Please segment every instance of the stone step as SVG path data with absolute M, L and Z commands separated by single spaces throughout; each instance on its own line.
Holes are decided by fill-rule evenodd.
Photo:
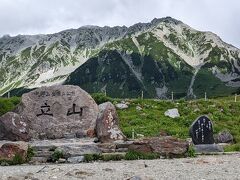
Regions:
M 55 152 L 51 151 L 35 151 L 34 153 L 34 157 L 44 157 L 48 158 L 52 156 L 51 155 Z
M 58 146 L 51 145 L 45 146 L 47 145 L 42 146 L 38 145 L 36 146 L 31 146 L 34 150 L 35 151 L 54 151 L 57 147 Z
M 48 160 L 48 158 L 44 157 L 32 157 L 30 162 L 28 163 L 33 164 L 46 163 Z

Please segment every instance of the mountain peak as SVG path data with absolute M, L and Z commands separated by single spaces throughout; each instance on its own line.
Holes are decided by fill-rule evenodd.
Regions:
M 171 17 L 165 17 L 163 18 L 156 18 L 147 23 L 138 23 L 129 27 L 123 26 L 118 26 L 112 27 L 106 26 L 102 27 L 96 26 L 84 26 L 77 29 L 70 29 L 62 31 L 58 33 L 43 35 L 35 35 L 31 36 L 25 35 L 10 37 L 6 36 L 0 39 L 0 95 L 15 88 L 24 87 L 33 88 L 43 86 L 48 86 L 64 82 L 71 76 L 69 82 L 77 82 L 87 90 L 91 92 L 99 91 L 102 89 L 112 92 L 115 97 L 117 92 L 126 97 L 129 95 L 134 96 L 136 92 L 147 91 L 150 97 L 166 97 L 167 93 L 179 89 L 181 95 L 198 96 L 200 92 L 196 88 L 204 90 L 206 88 L 214 92 L 218 93 L 227 88 L 228 93 L 236 92 L 236 88 L 240 87 L 240 55 L 239 50 L 230 46 L 225 43 L 213 33 L 198 31 L 181 22 Z M 196 82 L 205 82 L 203 78 L 212 80 L 205 86 Z
M 161 22 L 171 23 L 178 24 L 182 23 L 182 22 L 169 16 L 162 18 L 155 18 L 150 22 L 155 25 L 160 23 Z

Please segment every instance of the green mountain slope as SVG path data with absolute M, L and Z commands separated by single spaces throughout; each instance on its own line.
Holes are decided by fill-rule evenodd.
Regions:
M 240 82 L 240 50 L 224 42 L 216 35 L 210 32 L 204 32 L 198 31 L 179 21 L 169 17 L 165 18 L 155 19 L 148 23 L 139 23 L 129 27 L 106 27 L 88 26 L 77 29 L 63 31 L 52 35 L 21 36 L 0 38 L 0 95 L 4 94 L 9 91 L 16 89 L 34 88 L 42 86 L 49 86 L 55 84 L 73 84 L 78 85 L 90 92 L 107 92 L 108 95 L 115 97 L 140 97 L 143 90 L 145 97 L 158 98 L 168 98 L 173 90 L 175 97 L 199 98 L 203 96 L 206 91 L 209 96 L 218 96 L 227 95 L 239 92 Z

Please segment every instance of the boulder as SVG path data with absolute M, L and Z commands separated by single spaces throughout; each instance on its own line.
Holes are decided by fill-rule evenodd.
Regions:
M 22 96 L 22 100 L 20 104 L 15 111 L 19 116 L 15 114 L 11 114 L 3 116 L 0 120 L 0 122 L 6 124 L 3 118 L 7 116 L 10 121 L 14 116 L 19 118 L 19 122 L 26 122 L 26 132 L 28 139 L 55 139 L 67 137 L 74 137 L 78 134 L 91 137 L 95 136 L 95 131 L 96 121 L 98 113 L 98 106 L 89 94 L 77 86 L 65 85 L 55 85 L 57 86 L 43 87 L 35 90 L 25 94 Z M 10 128 L 10 134 L 14 134 L 15 130 Z M 6 133 L 3 134 L 2 137 L 7 137 Z M 16 140 L 19 135 L 17 137 L 11 138 Z M 26 140 L 25 139 L 20 136 L 22 140 Z
M 99 114 L 97 120 L 96 129 L 96 133 L 98 138 L 100 142 L 104 143 L 108 142 L 112 142 L 118 140 L 125 140 L 126 138 L 118 126 L 119 122 L 116 110 L 114 106 L 111 102 L 105 102 L 107 103 L 100 104 L 99 107 Z
M 27 157 L 28 145 L 27 143 L 22 141 L 17 141 L 19 142 L 1 142 L 0 147 L 0 161 L 6 160 L 7 161 L 13 161 L 15 156 L 17 155 L 21 157 L 23 161 L 25 161 Z
M 168 156 L 183 156 L 185 155 L 187 151 L 189 146 L 187 141 L 181 140 L 170 136 L 167 136 L 163 137 L 159 137 L 147 138 L 134 141 L 129 147 L 129 150 L 133 150 L 138 152 L 147 153 L 151 152 L 161 154 L 159 155 Z
M 174 109 L 168 109 L 164 114 L 164 115 L 169 117 L 174 118 L 180 117 L 180 115 L 177 108 L 172 108 Z
M 124 103 L 119 103 L 115 105 L 117 109 L 127 109 L 128 107 L 128 105 Z
M 21 116 L 18 114 L 13 112 L 9 112 L 0 117 L 0 138 L 1 140 L 20 141 L 26 141 L 30 139 L 29 134 L 29 123 L 26 117 Z
M 150 145 L 148 140 L 144 139 L 145 140 L 138 140 L 134 141 L 131 145 L 129 145 L 128 149 L 132 151 L 134 151 L 144 153 L 149 153 L 153 152 L 153 151 Z
M 231 133 L 229 131 L 225 130 L 226 131 L 219 132 L 216 137 L 216 142 L 219 143 L 233 143 L 233 137 Z
M 149 139 L 149 143 L 151 147 L 153 150 L 153 152 L 158 153 L 162 155 L 173 156 L 180 156 L 185 155 L 185 154 L 187 151 L 189 146 L 187 141 L 176 138 L 170 136 L 166 136 L 164 137 L 157 137 L 151 138 Z

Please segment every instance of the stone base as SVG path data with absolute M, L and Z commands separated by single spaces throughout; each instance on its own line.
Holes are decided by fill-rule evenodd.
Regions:
M 218 145 L 219 144 L 202 144 L 200 145 L 194 145 L 195 152 L 201 154 L 216 153 L 220 152 L 224 152 L 224 151 L 223 147 Z

